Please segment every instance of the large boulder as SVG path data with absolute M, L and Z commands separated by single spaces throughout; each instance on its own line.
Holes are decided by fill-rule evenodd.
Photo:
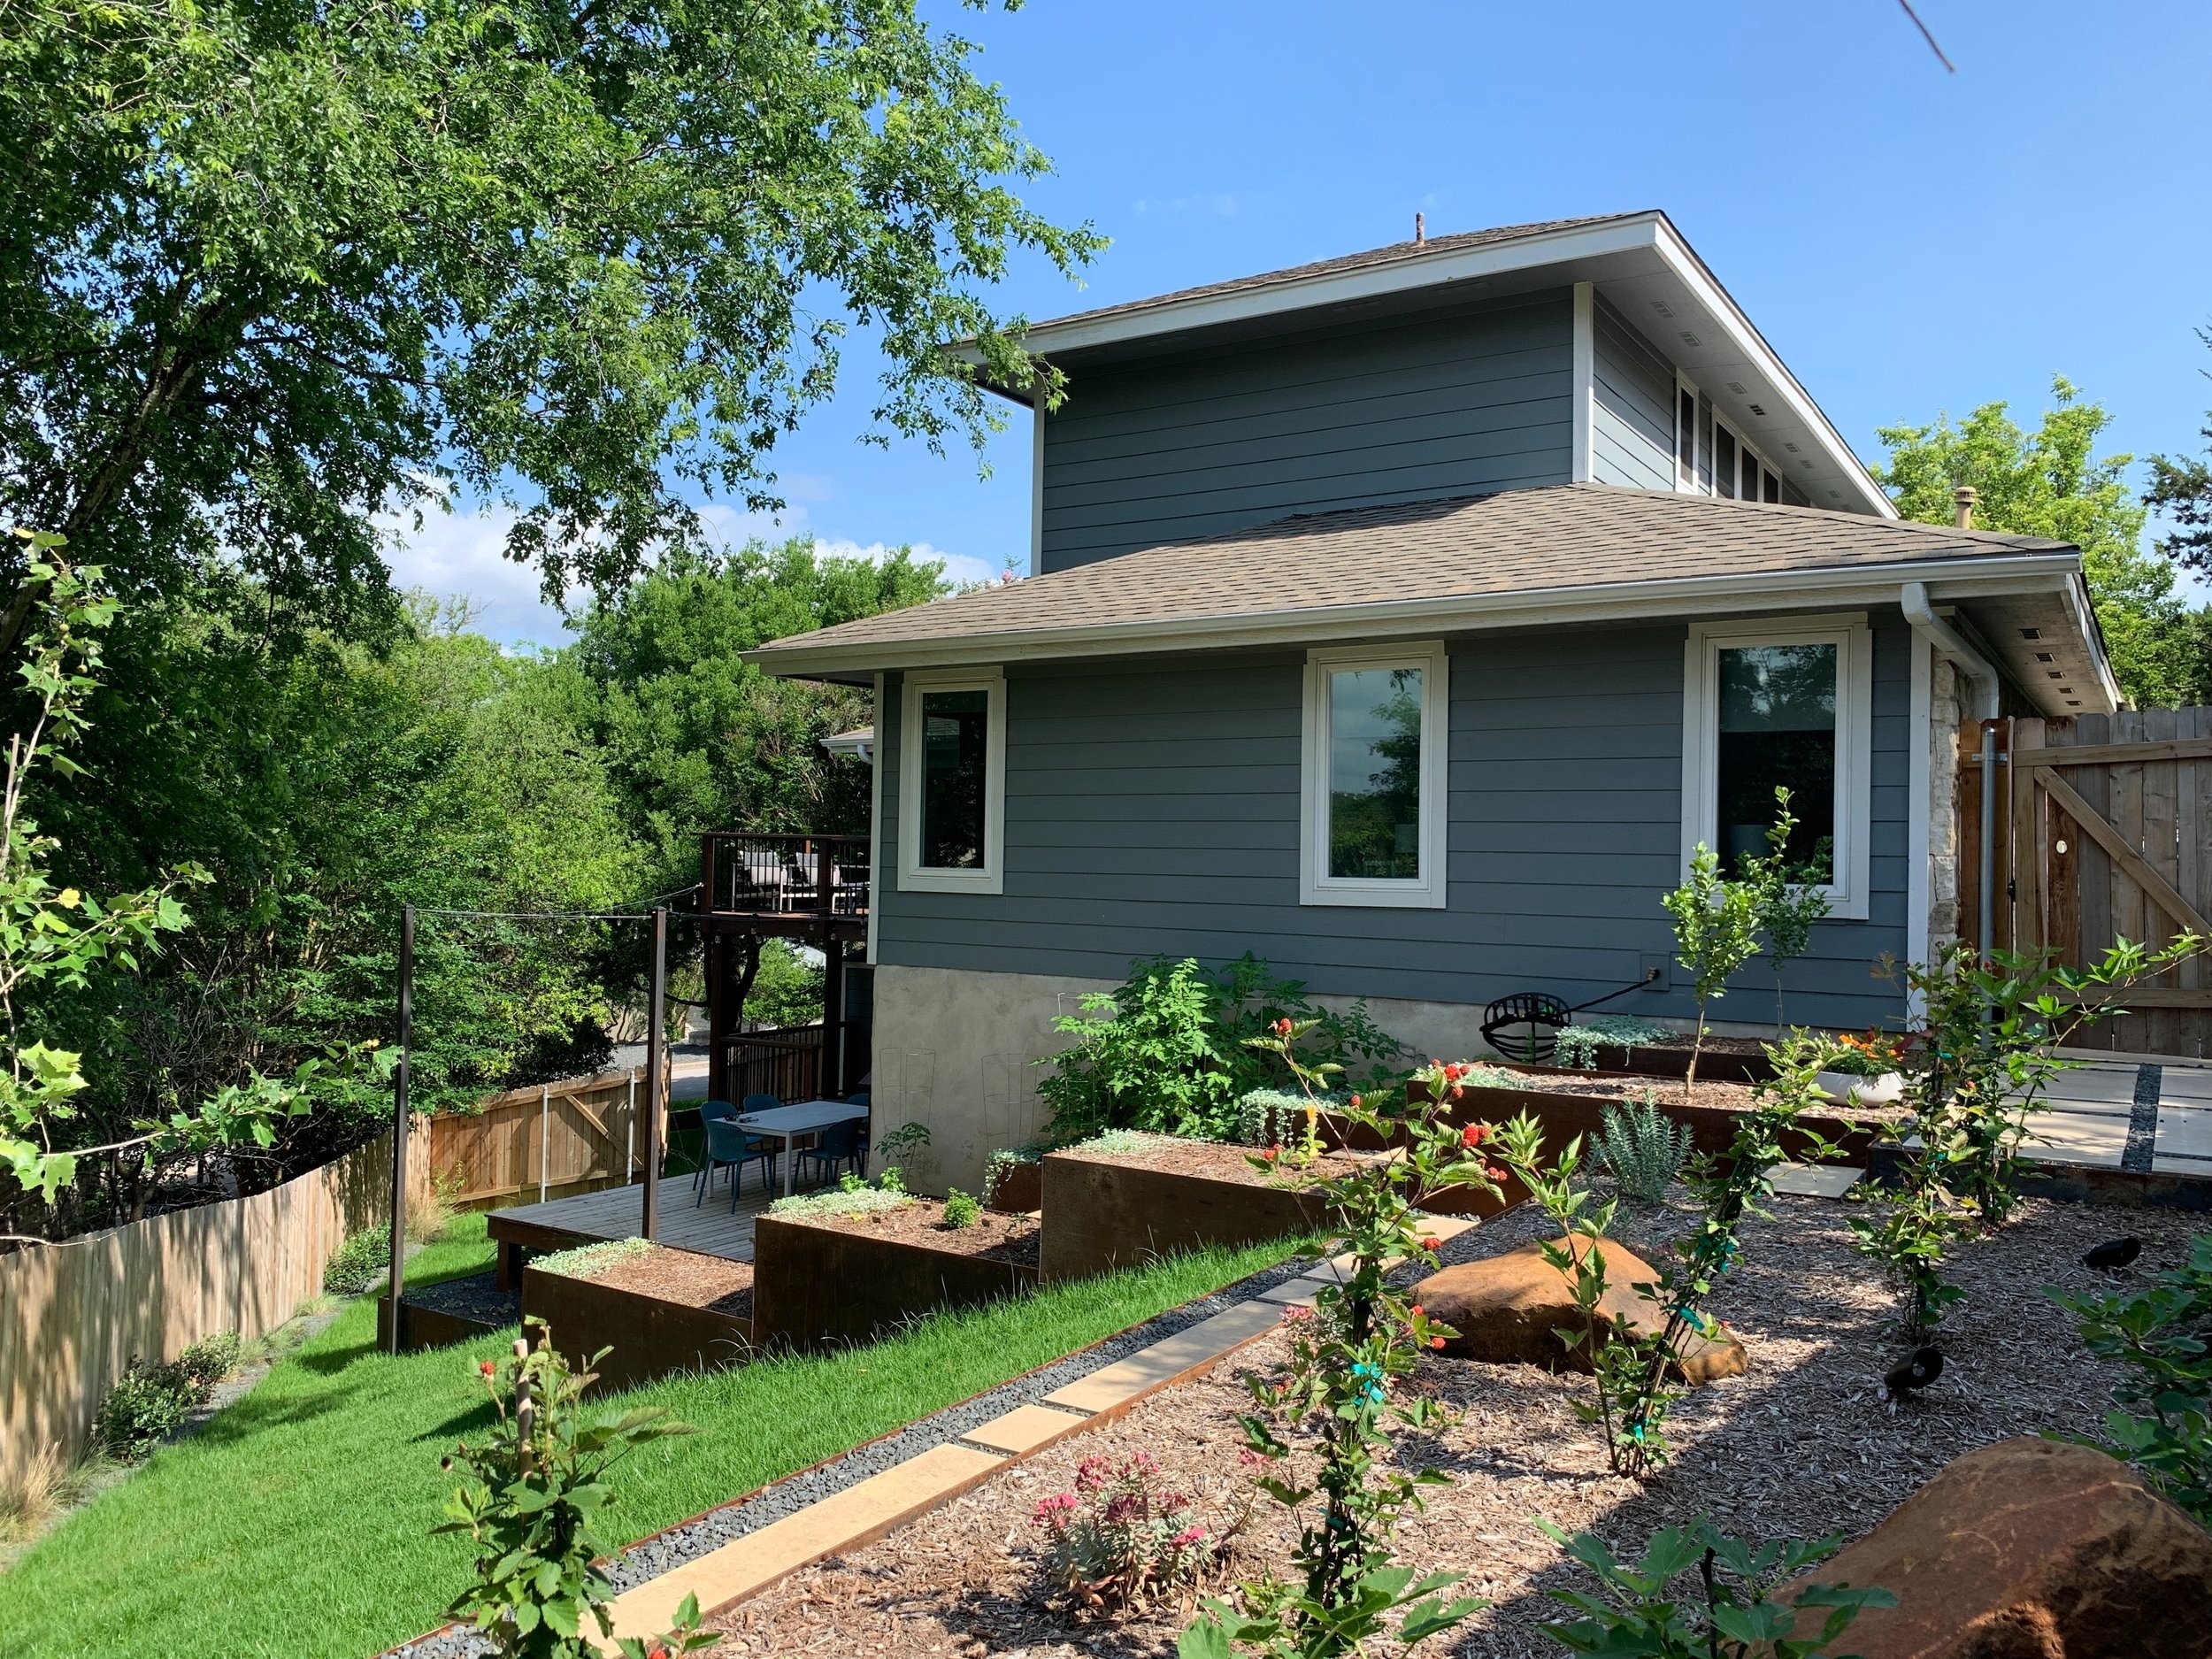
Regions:
M 1459 1331 L 1444 1347 L 1447 1353 L 1489 1363 L 1525 1363 L 1552 1368 L 1592 1369 L 1587 1342 L 1571 1349 L 1555 1333 L 1585 1327 L 1569 1278 L 1545 1259 L 1541 1244 L 1532 1242 L 1494 1257 L 1443 1268 L 1415 1286 L 1412 1297 L 1432 1316 Z M 1663 1325 L 1658 1305 L 1634 1286 L 1656 1282 L 1655 1270 L 1632 1252 L 1609 1239 L 1596 1244 L 1608 1284 L 1597 1312 L 1608 1330 L 1621 1323 L 1640 1334 L 1655 1334 Z M 1732 1334 L 1724 1331 L 1710 1340 L 1686 1331 L 1676 1345 L 1675 1367 L 1685 1380 L 1699 1385 L 1744 1373 L 1748 1366 L 1744 1347 Z M 1587 1247 L 1576 1240 L 1577 1256 Z
M 1865 1659 L 2208 1659 L 2212 1655 L 2212 1534 L 2147 1486 L 2130 1467 L 2093 1448 L 2025 1436 L 1980 1448 L 1953 1462 L 1867 1535 L 1801 1580 L 1885 1587 L 1900 1597 L 1897 1608 L 1863 1611 L 1838 1646 Z M 1809 1609 L 1799 1619 L 1801 1638 L 1817 1627 Z

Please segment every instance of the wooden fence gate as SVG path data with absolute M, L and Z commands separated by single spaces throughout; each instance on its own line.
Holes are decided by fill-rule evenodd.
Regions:
M 2000 776 L 1998 944 L 2027 951 L 2047 947 L 2067 966 L 2093 962 L 2121 938 L 2157 949 L 2182 932 L 2212 933 L 2212 708 L 2129 711 L 2069 719 L 2015 718 L 2001 739 L 2007 755 Z M 2195 1058 L 2212 1053 L 2212 963 L 2197 957 L 2127 994 L 2128 1011 L 2078 1034 L 2078 1046 Z M 1960 769 L 1962 936 L 1975 937 L 1972 910 L 1979 812 L 1978 764 L 1968 763 Z M 1961 736 L 1962 756 L 1979 753 L 1979 729 L 1970 726 Z

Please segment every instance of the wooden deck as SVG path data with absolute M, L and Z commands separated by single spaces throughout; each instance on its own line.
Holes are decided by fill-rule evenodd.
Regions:
M 488 1213 L 488 1233 L 500 1246 L 498 1270 L 503 1286 L 517 1282 L 525 1255 L 549 1252 L 594 1241 L 635 1237 L 642 1231 L 642 1185 L 634 1184 Z M 758 1169 L 748 1169 L 745 1187 L 734 1214 L 731 1209 L 726 1170 L 719 1174 L 703 1202 L 695 1203 L 692 1174 L 668 1175 L 660 1179 L 658 1242 L 675 1248 L 748 1262 L 753 1259 L 754 1219 L 778 1194 L 763 1190 Z

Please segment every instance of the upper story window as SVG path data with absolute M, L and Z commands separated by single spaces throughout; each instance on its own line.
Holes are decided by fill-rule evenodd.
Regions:
M 1838 917 L 1863 918 L 1867 914 L 1870 814 L 1871 643 L 1863 616 L 1699 624 L 1690 629 L 1686 672 L 1683 861 L 1700 841 L 1715 850 L 1731 872 L 1742 855 L 1769 852 L 1768 832 L 1777 821 L 1776 789 L 1787 788 L 1796 826 L 1786 849 L 1791 862 L 1816 873 Z
M 1749 501 L 1779 503 L 1785 498 L 1780 472 L 1713 410 L 1694 385 L 1678 378 L 1676 436 L 1678 490 Z
M 1304 903 L 1440 908 L 1446 902 L 1444 860 L 1448 658 L 1440 642 L 1398 648 L 1315 650 L 1309 656 L 1302 723 L 1301 898 Z
M 904 682 L 902 710 L 899 829 L 902 890 L 1000 893 L 1002 889 L 1005 726 L 1005 681 L 996 671 L 910 673 Z

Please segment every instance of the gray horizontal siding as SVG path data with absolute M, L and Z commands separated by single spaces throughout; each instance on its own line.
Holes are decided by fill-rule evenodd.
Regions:
M 1448 907 L 1436 911 L 1300 906 L 1297 877 L 1301 657 L 1286 654 L 1010 669 L 1005 892 L 998 896 L 902 893 L 887 879 L 878 897 L 879 959 L 889 964 L 1118 979 L 1135 956 L 1166 954 L 1225 961 L 1249 949 L 1323 992 L 1480 1004 L 1515 988 L 1549 990 L 1576 1002 L 1637 978 L 1643 956 L 1672 949 L 1659 896 L 1678 879 L 1683 629 L 1658 626 L 1488 634 L 1453 644 Z M 1791 1018 L 1826 1025 L 1870 1025 L 1899 1011 L 1897 992 L 1869 972 L 1876 958 L 1905 951 L 1908 634 L 1893 617 L 1877 625 L 1871 795 L 1874 832 L 1870 919 L 1824 924 L 1787 976 Z M 887 868 L 896 840 L 898 695 L 894 680 L 880 710 Z M 1713 1018 L 1770 1018 L 1770 968 L 1755 961 Z M 1624 998 L 1632 1010 L 1687 1016 L 1686 992 Z
M 1571 313 L 1563 292 L 1389 321 L 1309 331 L 1259 343 L 1073 371 L 1067 402 L 1047 418 L 1043 465 L 1043 570 L 1055 570 L 1167 541 L 1225 532 L 1289 515 L 1564 481 L 1571 470 Z
M 1673 367 L 1601 296 L 1594 304 L 1594 373 L 1592 424 L 1592 475 L 1595 481 L 1637 488 L 1671 489 L 1676 481 L 1673 452 Z

